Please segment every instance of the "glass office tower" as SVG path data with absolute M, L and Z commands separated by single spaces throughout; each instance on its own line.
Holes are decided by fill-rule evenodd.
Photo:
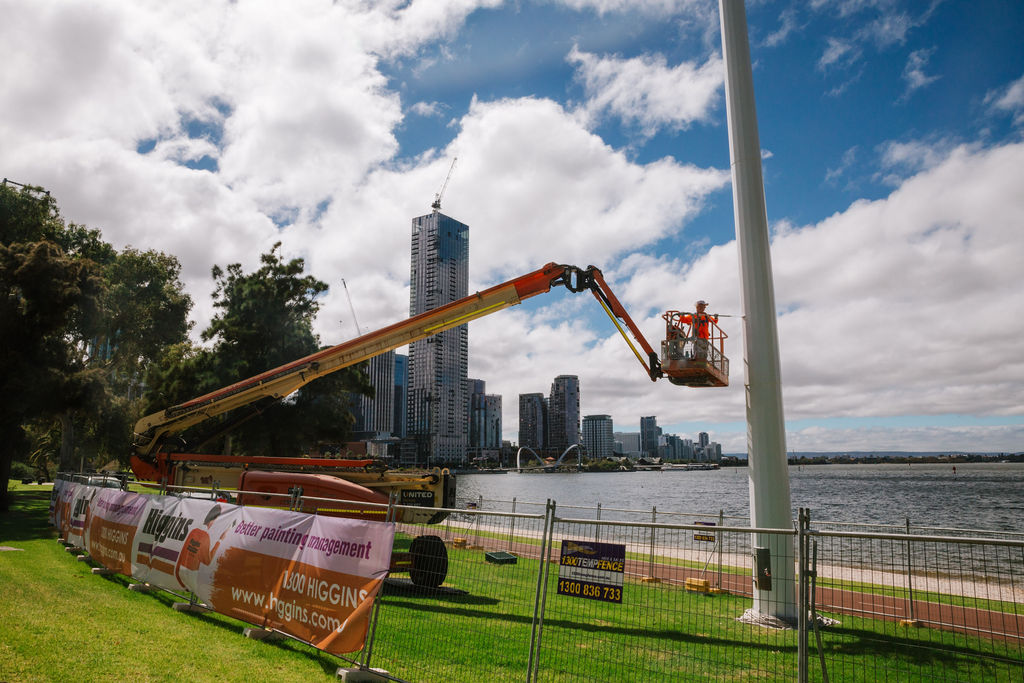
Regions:
M 418 464 L 461 463 L 465 461 L 468 441 L 468 398 L 466 392 L 468 361 L 468 328 L 464 325 L 410 344 L 408 365 L 407 436 L 415 440 Z M 437 211 L 413 219 L 410 285 L 410 317 L 468 296 L 468 226 Z

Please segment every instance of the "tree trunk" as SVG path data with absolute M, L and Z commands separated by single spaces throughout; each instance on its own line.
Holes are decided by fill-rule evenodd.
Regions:
M 76 465 L 73 461 L 74 451 L 74 424 L 72 415 L 70 411 L 65 411 L 59 415 L 62 435 L 61 440 L 59 471 L 65 472 L 72 471 Z
M 5 513 L 9 511 L 10 503 L 10 498 L 8 490 L 12 462 L 19 449 L 25 447 L 24 429 L 19 425 L 4 424 L 0 423 L 0 513 Z
M 10 504 L 8 490 L 13 453 L 6 448 L 0 448 L 0 513 L 5 513 L 9 511 Z

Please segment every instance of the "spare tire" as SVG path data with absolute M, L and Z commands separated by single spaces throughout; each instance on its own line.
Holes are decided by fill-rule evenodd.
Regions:
M 414 585 L 418 586 L 435 588 L 441 585 L 447 576 L 448 566 L 448 557 L 446 548 L 441 538 L 435 535 L 424 535 L 414 538 L 409 548 L 409 553 L 411 557 L 410 577 Z

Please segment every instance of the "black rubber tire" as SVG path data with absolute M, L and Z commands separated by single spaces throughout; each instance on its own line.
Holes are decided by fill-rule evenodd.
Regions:
M 413 584 L 417 586 L 435 588 L 441 585 L 447 576 L 448 566 L 448 557 L 446 548 L 441 538 L 434 535 L 425 535 L 414 538 L 409 548 L 412 562 L 409 572 Z

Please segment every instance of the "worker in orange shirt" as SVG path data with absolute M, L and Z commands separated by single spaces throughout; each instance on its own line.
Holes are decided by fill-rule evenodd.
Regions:
M 710 336 L 709 321 L 718 322 L 718 314 L 711 315 L 706 313 L 707 302 L 701 299 L 695 303 L 696 309 L 696 313 L 692 314 L 687 313 L 680 316 L 680 323 L 687 323 L 692 325 L 692 331 L 698 339 L 694 341 L 694 357 L 702 359 L 707 358 L 707 347 Z
M 208 530 L 214 521 L 222 512 L 220 505 L 214 505 L 209 511 L 204 521 L 204 526 L 193 528 L 186 537 L 182 545 L 175 568 L 175 577 L 181 586 L 195 592 L 198 586 L 197 575 L 200 565 L 207 565 L 211 563 L 220 544 L 220 540 L 211 548 Z M 182 575 L 183 569 L 186 576 L 191 579 L 189 586 Z
M 695 305 L 697 310 L 695 314 L 684 314 L 680 316 L 680 322 L 692 324 L 697 337 L 705 340 L 710 338 L 709 325 L 709 321 L 712 320 L 716 323 L 718 322 L 718 314 L 711 315 L 706 313 L 707 302 L 703 300 L 698 300 Z

